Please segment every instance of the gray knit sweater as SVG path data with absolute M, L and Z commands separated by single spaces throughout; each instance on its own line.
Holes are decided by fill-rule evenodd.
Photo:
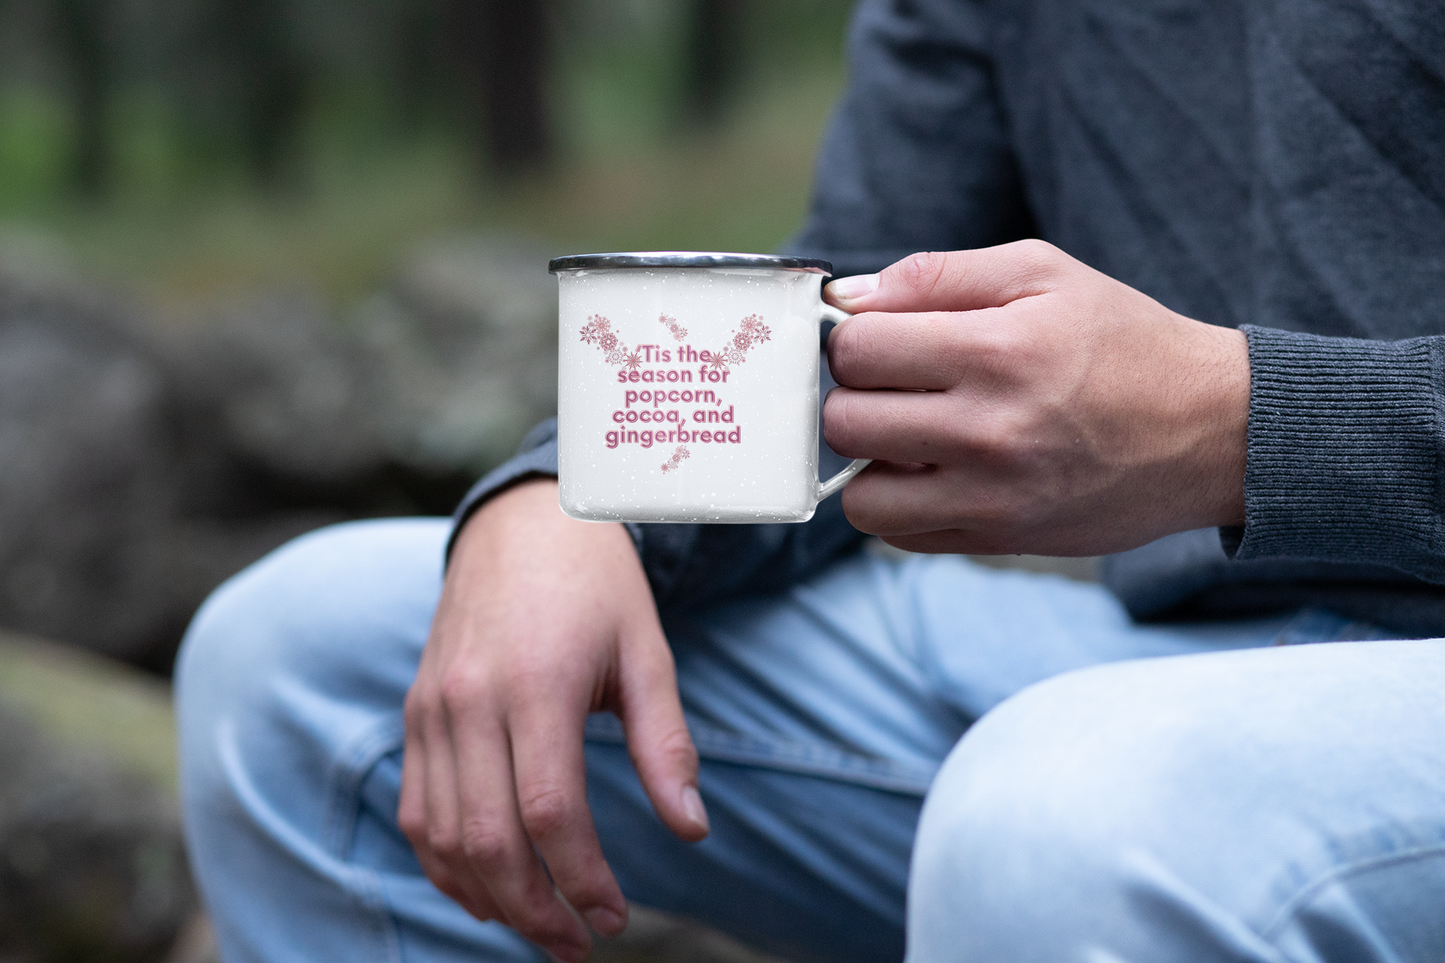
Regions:
M 819 153 L 813 209 L 792 250 L 833 260 L 838 274 L 871 272 L 913 251 L 962 249 L 1037 235 L 1191 318 L 1244 329 L 1249 336 L 1252 381 L 1244 529 L 1182 533 L 1106 561 L 1105 580 L 1138 618 L 1224 616 L 1318 605 L 1413 636 L 1445 635 L 1445 529 L 1440 484 L 1445 360 L 1445 17 L 1433 0 L 864 0 L 850 38 L 851 82 Z M 858 541 L 833 500 L 802 526 L 635 526 L 633 532 L 661 606 L 780 588 L 825 564 Z M 457 514 L 459 522 L 486 496 L 521 476 L 555 471 L 555 446 L 545 425 L 514 460 L 479 483 Z

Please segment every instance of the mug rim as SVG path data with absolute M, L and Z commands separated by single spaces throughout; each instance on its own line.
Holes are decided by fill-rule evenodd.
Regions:
M 561 256 L 549 261 L 548 269 L 550 273 L 604 269 L 691 268 L 755 268 L 798 271 L 833 276 L 832 263 L 823 259 L 792 256 L 718 252 L 652 251 L 648 252 L 617 252 Z

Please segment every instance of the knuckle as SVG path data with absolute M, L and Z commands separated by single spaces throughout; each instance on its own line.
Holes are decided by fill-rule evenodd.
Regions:
M 1026 284 L 1037 285 L 1056 274 L 1064 267 L 1068 257 L 1056 246 L 1042 239 L 1032 238 L 1016 242 L 1017 263 L 1021 281 Z
M 841 506 L 848 521 L 858 530 L 868 534 L 883 534 L 889 530 L 889 526 L 876 510 L 878 501 L 869 497 L 868 485 L 860 485 L 856 481 L 846 486 L 841 494 Z
M 657 751 L 674 769 L 692 771 L 697 769 L 699 757 L 696 748 L 687 729 L 680 726 L 662 735 L 657 744 Z
M 463 854 L 463 850 L 460 837 L 454 829 L 438 825 L 423 826 L 419 834 L 425 839 L 426 848 L 444 861 L 452 860 Z
M 842 455 L 848 455 L 848 449 L 853 433 L 851 398 L 847 392 L 835 389 L 830 391 L 824 403 L 823 424 L 824 437 L 829 446 Z
M 471 819 L 463 826 L 459 837 L 453 838 L 450 853 L 463 856 L 468 863 L 484 871 L 491 870 L 504 865 L 508 856 L 509 848 L 507 836 L 492 821 Z
M 527 794 L 520 802 L 521 817 L 528 833 L 536 842 L 553 837 L 562 831 L 572 822 L 573 808 L 567 795 L 561 788 L 549 787 Z
M 1014 427 L 1002 418 L 981 419 L 973 428 L 969 435 L 968 444 L 975 458 L 992 463 L 1006 463 L 1011 461 L 1018 442 Z
M 829 339 L 828 359 L 830 372 L 840 384 L 850 384 L 867 378 L 870 367 L 880 354 L 880 350 L 886 350 L 889 346 L 881 342 L 877 315 L 861 314 L 835 329 Z
M 452 670 L 447 673 L 440 682 L 437 696 L 435 700 L 450 716 L 464 712 L 476 704 L 482 691 L 480 680 L 473 673 L 463 670 Z
M 925 296 L 931 294 L 948 272 L 949 260 L 946 254 L 939 252 L 921 252 L 908 256 L 893 266 L 900 280 L 910 289 Z

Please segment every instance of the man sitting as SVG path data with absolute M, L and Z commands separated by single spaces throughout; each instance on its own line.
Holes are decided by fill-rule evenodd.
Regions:
M 1445 410 L 1445 41 L 1436 9 L 1420 0 L 1215 2 L 867 0 L 851 32 L 852 82 L 821 150 L 811 216 L 792 248 L 839 267 L 829 298 L 856 315 L 832 334 L 824 436 L 837 455 L 877 461 L 805 526 L 629 526 L 576 523 L 557 511 L 554 435 L 546 425 L 471 494 L 454 519 L 356 523 L 304 537 L 227 583 L 198 615 L 178 667 L 184 797 L 194 861 L 227 961 L 344 960 L 583 959 L 590 936 L 623 928 L 629 899 L 697 917 L 770 951 L 802 959 L 1024 961 L 1438 961 L 1445 958 L 1445 642 L 1394 640 L 1445 635 L 1441 412 Z M 981 568 L 951 553 L 1112 554 L 1101 586 Z M 920 554 L 902 561 L 863 550 L 855 527 Z

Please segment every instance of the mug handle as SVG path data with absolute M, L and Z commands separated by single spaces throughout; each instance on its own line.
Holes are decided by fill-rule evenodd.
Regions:
M 840 491 L 845 485 L 865 467 L 871 463 L 871 459 L 856 459 L 826 482 L 820 482 L 817 491 L 817 501 L 821 501 Z M 823 318 L 839 324 L 853 316 L 825 302 L 822 307 Z

